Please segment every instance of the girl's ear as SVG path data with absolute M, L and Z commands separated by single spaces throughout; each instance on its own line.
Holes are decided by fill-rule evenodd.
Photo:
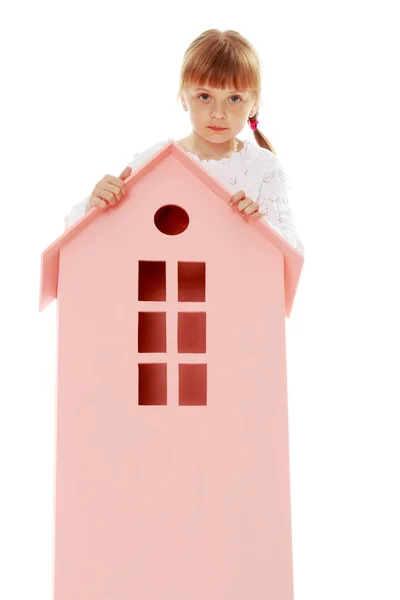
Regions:
M 256 98 L 257 97 L 253 96 L 253 104 L 250 113 L 249 112 L 249 117 L 253 117 L 254 116 L 258 113 L 259 109 L 258 103 Z
M 187 111 L 188 110 L 187 107 L 185 99 L 183 95 L 181 95 L 181 101 L 183 109 Z

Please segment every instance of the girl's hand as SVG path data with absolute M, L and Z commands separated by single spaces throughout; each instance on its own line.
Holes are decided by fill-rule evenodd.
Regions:
M 132 172 L 132 168 L 128 165 L 121 173 L 118 178 L 111 175 L 104 176 L 96 185 L 90 197 L 88 209 L 94 206 L 104 208 L 108 204 L 113 206 L 120 201 L 126 190 L 124 184 L 124 180 L 130 176 Z
M 254 219 L 259 219 L 263 217 L 266 213 L 259 210 L 259 206 L 257 202 L 254 202 L 251 198 L 247 197 L 244 191 L 240 190 L 232 196 L 228 206 L 237 206 L 238 211 L 241 213 L 243 217 L 250 215 Z

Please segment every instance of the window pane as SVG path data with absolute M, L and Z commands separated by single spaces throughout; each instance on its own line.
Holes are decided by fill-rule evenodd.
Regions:
M 178 262 L 178 302 L 204 302 L 206 297 L 205 284 L 205 277 L 206 267 L 205 263 L 197 262 Z
M 138 381 L 138 401 L 139 405 L 167 405 L 167 364 L 139 364 Z
M 179 405 L 207 405 L 207 364 L 179 364 Z
M 178 315 L 178 353 L 206 353 L 206 313 L 204 312 L 199 313 L 179 312 Z
M 138 284 L 138 301 L 166 301 L 166 262 L 148 261 L 139 261 Z
M 166 313 L 160 312 L 139 312 L 138 327 L 138 351 L 143 353 L 156 352 L 166 352 Z

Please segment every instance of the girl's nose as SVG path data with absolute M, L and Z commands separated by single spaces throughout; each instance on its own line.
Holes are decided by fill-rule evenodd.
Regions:
M 217 119 L 222 119 L 226 118 L 226 114 L 225 113 L 222 109 L 220 110 L 214 109 L 211 114 L 211 116 Z

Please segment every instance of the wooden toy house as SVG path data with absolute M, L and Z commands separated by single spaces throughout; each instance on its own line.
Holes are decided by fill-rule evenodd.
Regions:
M 291 520 L 285 330 L 285 318 L 289 318 L 305 258 L 265 222 L 244 219 L 228 205 L 231 193 L 173 141 L 130 175 L 125 196 L 115 207 L 93 208 L 42 253 L 40 311 L 57 297 L 57 423 L 54 570 L 54 600 L 293 600 Z

